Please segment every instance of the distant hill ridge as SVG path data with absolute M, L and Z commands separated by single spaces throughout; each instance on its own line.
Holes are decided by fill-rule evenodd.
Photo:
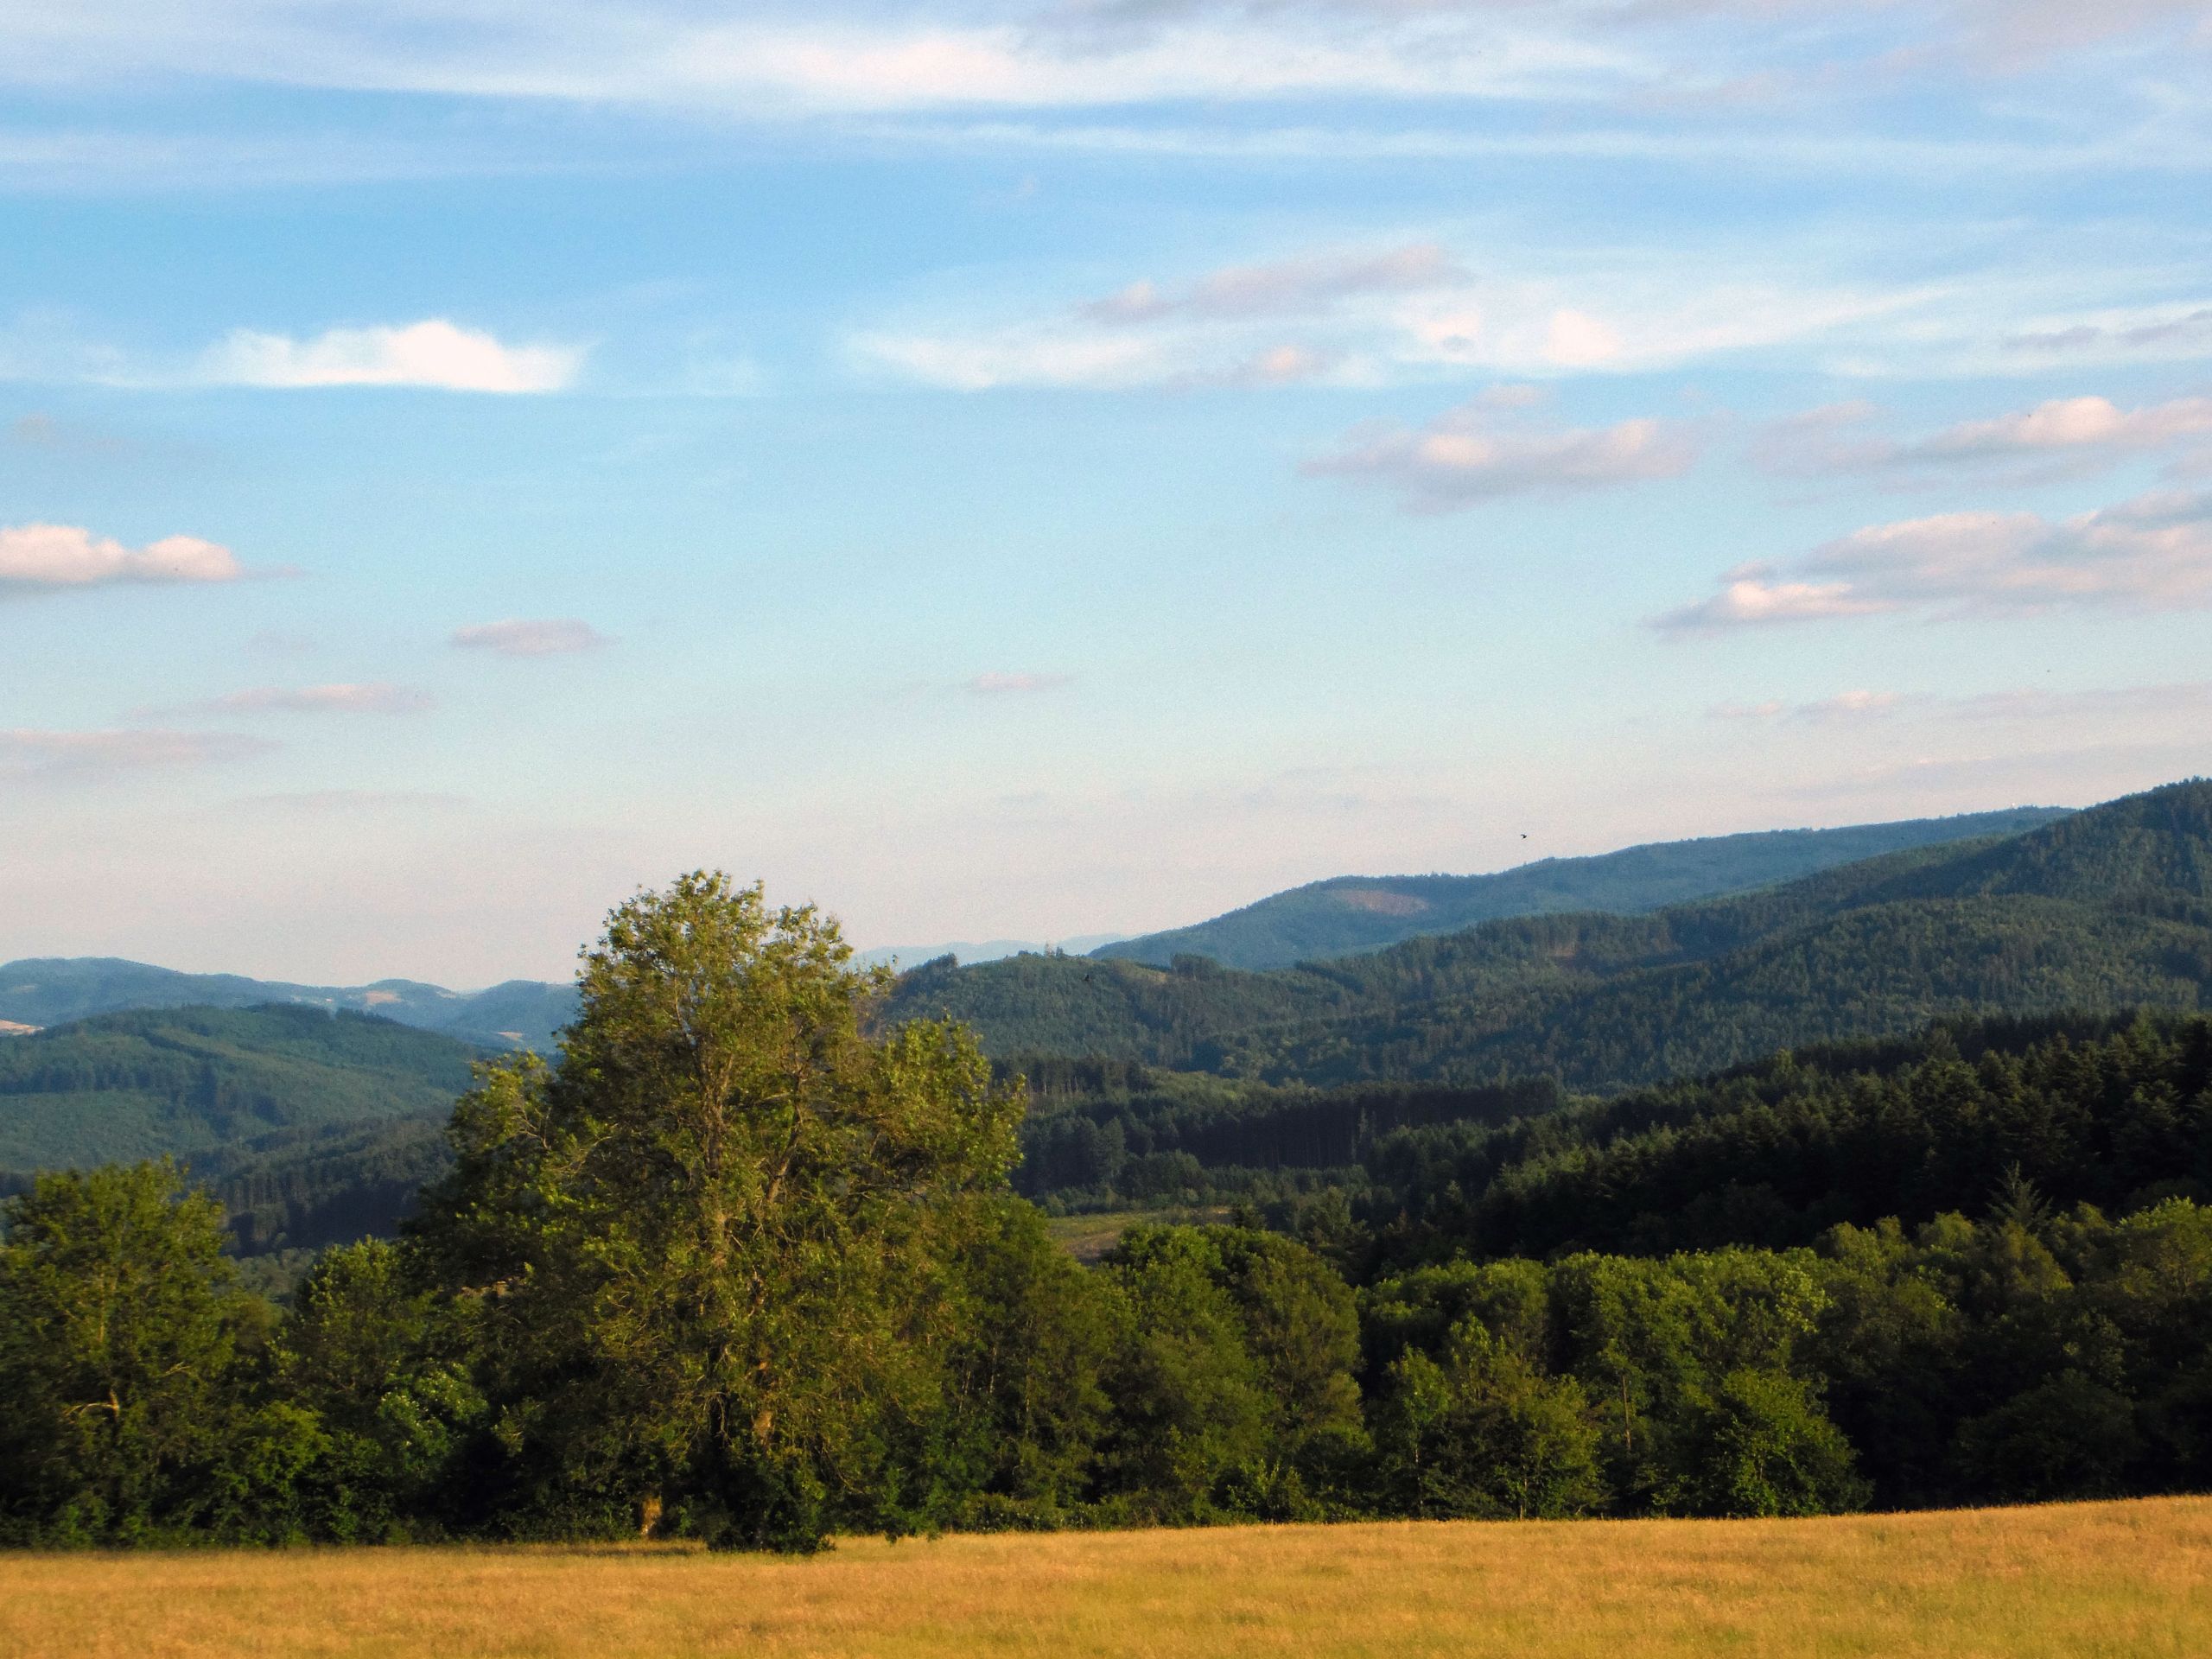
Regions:
M 1185 955 L 1169 971 L 1128 960 L 1028 957 L 971 968 L 930 963 L 902 978 L 888 1017 L 938 1014 L 969 1022 L 995 1055 L 1092 1055 L 1177 1069 L 1323 1085 L 1374 1080 L 1474 1084 L 1550 1075 L 1572 1088 L 1608 1090 L 1716 1069 L 1784 1047 L 1894 1035 L 1946 1017 L 2212 1007 L 2212 783 L 2193 780 L 2114 801 L 2014 835 L 1904 849 L 1770 887 L 1638 915 L 1595 912 L 1522 916 L 1294 969 L 1247 973 Z
M 516 980 L 470 994 L 397 978 L 349 988 L 303 985 L 228 975 L 194 975 L 116 958 L 32 958 L 0 964 L 0 1032 L 10 1026 L 45 1027 L 125 1010 L 193 1007 L 241 1008 L 288 1003 L 380 1015 L 402 1025 L 439 1032 L 476 1046 L 549 1049 L 576 1010 L 574 985 Z
M 1599 856 L 1546 859 L 1491 874 L 1333 878 L 1285 891 L 1201 924 L 1109 944 L 1090 952 L 1093 957 L 1169 966 L 1179 954 L 1205 957 L 1230 967 L 1262 970 L 1374 951 L 1413 938 L 1454 932 L 1480 922 L 1540 914 L 1597 912 L 1632 914 L 1778 883 L 1891 852 L 2027 831 L 2069 816 L 2067 809 L 2024 807 L 1974 814 L 1821 830 L 1778 830 L 1639 845 Z

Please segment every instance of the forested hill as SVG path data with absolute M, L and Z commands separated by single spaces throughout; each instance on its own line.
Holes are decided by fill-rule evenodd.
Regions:
M 194 975 L 115 958 L 38 958 L 0 963 L 0 1021 L 42 1028 L 118 1011 L 188 1007 L 245 1008 L 283 1002 L 376 1014 L 402 1024 L 444 1033 L 464 1042 L 491 1048 L 526 1047 L 550 1052 L 558 1030 L 575 1016 L 576 995 L 573 984 L 512 980 L 480 992 L 462 993 L 418 982 L 392 979 L 358 987 L 328 987 L 264 981 L 232 975 Z
M 1195 955 L 1243 969 L 1263 970 L 1376 950 L 1410 938 L 1452 932 L 1486 921 L 1533 915 L 1593 912 L 1634 914 L 1783 882 L 1831 868 L 1902 850 L 2024 832 L 2069 816 L 2062 808 L 2019 808 L 1978 814 L 1825 830 L 1773 831 L 1642 845 L 1603 855 L 1541 861 L 1492 874 L 1336 878 L 1286 891 L 1201 924 L 1109 944 L 1091 953 L 1097 957 L 1170 966 L 1177 955 Z
M 1349 959 L 1267 973 L 1244 973 L 1187 957 L 1168 970 L 1123 960 L 1029 956 L 972 968 L 929 963 L 899 981 L 890 1014 L 946 1014 L 973 1024 L 994 1052 L 1109 1055 L 1175 1068 L 1325 1084 L 1378 1078 L 1471 1084 L 1548 1074 L 1579 1089 L 1613 1089 L 1713 1070 L 1783 1047 L 1904 1033 L 1941 1016 L 2147 1007 L 2193 1010 L 2212 1001 L 2212 783 L 2194 780 L 2113 802 L 2009 837 L 1906 851 L 1826 871 L 1783 886 L 1643 915 L 1559 915 L 1499 921 Z
M 450 1038 L 373 1018 L 299 1006 L 238 1009 L 193 1008 L 108 1014 L 28 1035 L 0 1039 L 0 1173 L 176 1155 L 206 1174 L 254 1146 L 385 1121 L 444 1115 L 470 1081 L 470 1064 L 480 1052 Z

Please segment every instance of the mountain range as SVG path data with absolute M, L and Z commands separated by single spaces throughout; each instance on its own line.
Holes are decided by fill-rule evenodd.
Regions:
M 876 948 L 857 953 L 858 961 L 907 969 L 950 955 L 966 965 L 1033 954 L 1092 955 L 1168 965 L 1179 953 L 1209 957 L 1231 966 L 1257 969 L 1363 951 L 1498 918 L 1568 911 L 1648 912 L 1683 900 L 1756 887 L 1885 851 L 2028 829 L 2063 815 L 2059 809 L 2023 808 L 1978 815 L 1821 830 L 1780 831 L 1641 846 L 1594 857 L 1543 861 L 1492 875 L 1393 878 L 1344 877 L 1286 892 L 1193 927 L 1129 939 L 1106 933 L 1072 938 L 1053 947 L 1014 939 Z M 372 1014 L 483 1047 L 550 1049 L 576 1009 L 571 984 L 516 979 L 474 993 L 398 977 L 353 988 L 310 985 L 222 974 L 190 974 L 117 958 L 30 958 L 0 964 L 0 1036 L 124 1010 L 295 1004 Z
M 2212 1007 L 2212 784 L 2199 779 L 1963 842 L 1926 842 L 1752 890 L 1645 912 L 1521 914 L 1330 961 L 1254 973 L 1185 953 L 1165 969 L 1123 958 L 1034 954 L 970 965 L 942 957 L 899 976 L 882 1020 L 944 1014 L 969 1022 L 1004 1066 L 1028 1072 L 1039 1092 L 1035 1147 L 1086 1171 L 1097 1159 L 1064 1108 L 1068 1090 L 1128 1089 L 1132 1065 L 1152 1069 L 1150 1089 L 1191 1135 L 1156 1143 L 1211 1156 L 1202 1122 L 1240 1123 L 1230 1139 L 1294 1141 L 1333 1161 L 1382 1126 L 1544 1110 L 1569 1093 L 1606 1095 L 1819 1045 L 1898 1037 L 1946 1020 Z M 170 1154 L 183 1158 L 228 1205 L 241 1251 L 303 1249 L 394 1226 L 420 1182 L 446 1163 L 440 1126 L 474 1059 L 523 1040 L 543 1047 L 573 1008 L 573 988 L 524 982 L 468 997 L 404 981 L 347 990 L 174 974 L 122 962 L 22 962 L 0 969 L 0 1019 L 48 1030 L 0 1039 L 0 1191 L 20 1185 L 31 1168 Z M 172 1006 L 101 1012 L 99 1002 L 134 995 Z
M 1891 853 L 1760 890 L 1632 915 L 1592 912 L 1516 917 L 1344 958 L 1254 974 L 1186 955 L 1165 969 L 1128 959 L 1025 957 L 972 967 L 931 963 L 901 979 L 890 1017 L 938 1014 L 969 1022 L 995 1055 L 1098 1055 L 1186 1071 L 1325 1085 L 1376 1078 L 1477 1084 L 1510 1076 L 1552 1075 L 1574 1089 L 1611 1090 L 1724 1066 L 1782 1047 L 1892 1033 L 1948 1015 L 2145 1007 L 2195 1009 L 2212 997 L 2212 784 L 2196 780 L 2127 798 L 2013 834 Z
M 1453 932 L 1478 923 L 1528 915 L 1590 912 L 1638 914 L 1737 891 L 1773 885 L 1883 854 L 2029 830 L 2067 816 L 2063 809 L 2027 807 L 1968 815 L 1829 829 L 1770 831 L 1641 845 L 1597 856 L 1546 859 L 1491 874 L 1335 878 L 1285 891 L 1196 925 L 1108 943 L 1090 955 L 1167 967 L 1180 955 L 1203 956 L 1230 967 L 1262 970 L 1369 952 L 1416 937 Z
M 289 1004 L 375 1014 L 400 1024 L 437 1032 L 477 1047 L 550 1049 L 559 1029 L 575 1017 L 574 986 L 517 979 L 474 993 L 457 993 L 435 985 L 397 978 L 352 988 L 303 985 L 228 975 L 195 975 L 116 958 L 29 958 L 0 964 L 0 1026 L 39 1028 L 123 1011 L 188 1007 L 243 1008 L 270 1004 Z

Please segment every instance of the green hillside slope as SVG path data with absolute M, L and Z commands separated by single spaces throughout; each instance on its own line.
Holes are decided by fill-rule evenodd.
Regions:
M 173 1154 L 195 1164 L 266 1138 L 445 1111 L 467 1084 L 476 1050 L 451 1038 L 377 1019 L 308 1007 L 275 1007 L 240 1010 L 196 1008 L 109 1014 L 29 1035 L 0 1039 L 0 1171 L 90 1164 Z
M 1613 1089 L 1728 1065 L 1782 1046 L 1899 1033 L 1942 1016 L 2145 1007 L 2192 1010 L 2212 1001 L 2212 784 L 2192 782 L 2120 800 L 2012 836 L 1896 853 L 1769 889 L 1638 916 L 1571 914 L 1499 921 L 1352 958 L 1255 975 L 1185 958 L 1166 971 L 1128 961 L 1030 957 L 967 969 L 933 963 L 900 981 L 891 1014 L 943 1013 L 972 1022 L 995 1052 L 1094 1053 L 1177 1068 L 1325 1084 L 1378 1078 L 1473 1084 L 1548 1072 L 1578 1088 Z
M 1281 893 L 1202 924 L 1114 943 L 1094 951 L 1096 957 L 1168 966 L 1178 955 L 1197 955 L 1242 969 L 1262 970 L 1379 950 L 1409 938 L 1452 932 L 1479 923 L 1522 916 L 1598 911 L 1636 914 L 1794 880 L 1824 869 L 1906 849 L 2022 833 L 2067 817 L 2060 809 L 2021 808 L 1974 815 L 1817 830 L 1775 831 L 1643 845 L 1599 856 L 1546 860 L 1493 874 L 1337 878 Z

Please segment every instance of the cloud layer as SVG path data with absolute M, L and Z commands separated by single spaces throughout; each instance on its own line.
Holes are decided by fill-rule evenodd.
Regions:
M 0 775 L 28 779 L 84 779 L 151 770 L 199 767 L 247 759 L 275 747 L 264 740 L 236 734 L 147 729 L 62 730 L 0 729 Z
M 420 712 L 433 707 L 432 698 L 420 690 L 385 683 L 342 683 L 296 687 L 267 686 L 251 688 L 181 708 L 175 712 L 209 715 L 252 714 L 268 712 L 315 714 L 325 713 L 353 713 L 392 715 Z
M 174 535 L 134 549 L 81 527 L 49 524 L 0 527 L 0 588 L 65 588 L 113 584 L 188 584 L 230 582 L 248 575 L 228 548 L 193 536 Z

